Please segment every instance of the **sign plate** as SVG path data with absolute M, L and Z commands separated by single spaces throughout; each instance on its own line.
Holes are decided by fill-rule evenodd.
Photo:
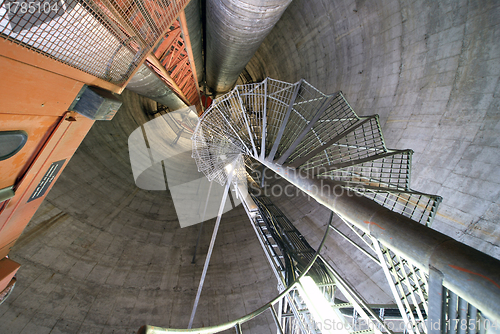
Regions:
M 55 178 L 64 164 L 66 159 L 55 162 L 52 163 L 33 193 L 29 198 L 28 203 L 43 196 L 48 188 L 49 188 L 52 182 Z

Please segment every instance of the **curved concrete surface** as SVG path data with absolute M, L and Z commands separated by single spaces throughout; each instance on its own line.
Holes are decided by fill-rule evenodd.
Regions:
M 125 103 L 111 122 L 97 122 L 91 130 L 11 253 L 12 258 L 23 265 L 18 273 L 18 282 L 11 296 L 0 308 L 0 333 L 136 333 L 140 326 L 147 324 L 166 327 L 186 328 L 188 323 L 215 220 L 205 221 L 195 264 L 191 263 L 200 225 L 191 226 L 181 229 L 169 191 L 148 191 L 137 188 L 134 182 L 128 154 L 127 139 L 131 132 L 147 121 L 146 111 L 154 109 L 155 103 L 126 90 L 122 95 Z M 219 324 L 242 316 L 258 308 L 277 294 L 276 283 L 245 212 L 241 205 L 223 215 L 221 224 L 194 324 L 199 327 Z M 268 333 L 275 330 L 271 314 L 252 322 L 251 326 L 256 333 Z
M 496 1 L 360 1 L 294 0 L 275 27 L 267 37 L 245 69 L 255 81 L 268 76 L 292 83 L 303 78 L 323 92 L 330 93 L 342 90 L 355 111 L 361 115 L 379 114 L 383 132 L 388 147 L 399 149 L 410 148 L 414 150 L 411 186 L 416 190 L 441 195 L 444 199 L 432 227 L 490 255 L 500 259 L 500 176 L 500 111 L 500 3 Z

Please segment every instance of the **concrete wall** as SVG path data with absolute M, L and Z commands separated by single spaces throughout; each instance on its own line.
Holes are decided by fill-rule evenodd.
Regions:
M 294 0 L 257 52 L 246 68 L 253 80 L 260 80 L 268 76 L 293 83 L 302 78 L 327 94 L 342 90 L 357 113 L 361 115 L 379 114 L 388 147 L 400 149 L 410 148 L 415 151 L 413 162 L 412 187 L 417 190 L 441 195 L 444 200 L 432 227 L 500 259 L 500 199 L 500 122 L 500 3 L 496 1 L 400 1 L 394 0 L 366 1 Z
M 204 224 L 196 264 L 191 263 L 200 225 L 181 229 L 169 191 L 145 191 L 137 188 L 134 182 L 128 154 L 127 139 L 131 132 L 148 120 L 145 111 L 154 110 L 154 103 L 126 90 L 122 96 L 125 102 L 112 121 L 95 124 L 12 251 L 11 258 L 22 264 L 14 292 L 0 308 L 0 333 L 135 333 L 144 324 L 186 329 L 214 225 L 214 219 Z M 235 319 L 253 311 L 277 295 L 276 282 L 244 210 L 240 206 L 223 216 L 194 325 L 198 327 L 216 325 Z M 276 330 L 270 314 L 266 314 L 249 324 L 253 333 L 270 333 Z

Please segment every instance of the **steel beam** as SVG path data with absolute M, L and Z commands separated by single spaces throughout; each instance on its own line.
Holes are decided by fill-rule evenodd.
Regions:
M 201 294 L 209 264 L 215 243 L 216 238 L 220 224 L 221 219 L 226 201 L 230 188 L 234 171 L 230 171 L 225 189 L 223 195 L 219 209 L 211 240 L 208 251 L 205 261 L 200 281 L 189 322 L 188 328 L 189 330 L 192 326 L 196 312 L 199 300 Z
M 381 264 L 380 261 L 367 251 L 359 245 L 352 240 L 346 235 L 334 226 L 332 225 L 329 227 L 335 231 L 347 241 L 359 250 L 369 258 L 376 263 L 380 265 Z
M 154 54 L 151 53 L 147 59 L 148 63 L 149 62 L 159 70 L 162 77 L 164 79 L 168 82 L 169 85 L 178 96 L 189 106 L 190 104 L 189 100 L 186 97 L 180 88 L 175 82 L 169 74 L 165 68 Z
M 201 97 L 199 93 L 200 91 L 198 83 L 199 82 L 198 80 L 194 58 L 189 34 L 187 22 L 185 14 L 185 13 L 184 9 L 179 15 L 180 25 L 182 31 L 183 39 L 185 43 L 185 48 L 188 54 L 188 57 L 190 64 L 191 69 L 200 100 L 200 104 L 201 102 Z
M 323 205 L 340 215 L 349 222 L 376 239 L 395 253 L 403 257 L 426 273 L 429 273 L 429 265 L 442 272 L 444 286 L 451 290 L 479 309 L 493 321 L 500 321 L 500 261 L 437 231 L 416 222 L 411 219 L 390 210 L 369 199 L 343 188 L 335 181 L 315 178 L 302 171 L 262 161 L 261 162 Z

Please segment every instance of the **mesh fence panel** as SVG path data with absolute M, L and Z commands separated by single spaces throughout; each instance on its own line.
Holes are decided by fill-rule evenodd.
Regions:
M 341 92 L 340 92 L 330 104 L 322 115 L 291 155 L 288 160 L 291 163 L 306 156 L 312 150 L 330 141 L 356 123 L 359 119 L 345 99 Z
M 280 142 L 278 149 L 278 155 L 286 151 L 286 150 L 299 136 L 304 129 L 321 107 L 328 98 L 329 97 L 318 90 L 305 81 L 303 81 L 293 105 L 292 111 L 286 125 L 286 130 L 287 136 L 284 136 Z
M 267 79 L 267 103 L 266 146 L 266 155 L 269 153 L 273 146 L 284 119 L 293 95 L 296 85 L 272 79 Z
M 188 1 L 184 0 L 171 1 L 167 0 L 131 0 L 127 1 L 113 0 L 92 1 L 88 0 L 68 0 L 64 1 L 46 0 L 37 0 L 28 2 L 8 0 L 1 0 L 0 5 L 0 33 L 2 37 L 34 51 L 112 83 L 119 85 L 123 84 L 150 51 Z
M 261 151 L 262 131 L 263 127 L 264 111 L 266 104 L 266 87 L 263 81 L 262 83 L 254 84 L 240 85 L 236 87 L 239 93 L 240 99 L 246 113 L 250 128 L 253 135 L 255 145 L 259 155 Z

